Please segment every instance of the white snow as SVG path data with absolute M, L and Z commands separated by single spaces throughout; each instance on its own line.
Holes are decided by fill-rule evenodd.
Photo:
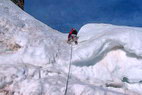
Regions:
M 67 34 L 61 33 L 53 29 L 32 17 L 13 4 L 10 0 L 1 0 L 0 3 L 0 95 L 60 95 L 64 95 L 66 81 L 68 70 L 68 66 L 70 61 L 71 47 L 66 42 L 67 38 Z M 71 73 L 71 77 L 69 81 L 69 85 L 67 95 L 142 95 L 142 76 L 141 78 L 142 72 L 142 28 L 108 25 L 110 24 L 98 24 L 93 23 L 83 26 L 80 30 L 78 36 L 79 36 L 78 45 L 73 45 L 73 49 Z

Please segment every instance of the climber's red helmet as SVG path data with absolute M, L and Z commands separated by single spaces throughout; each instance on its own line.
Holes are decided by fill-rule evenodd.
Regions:
M 76 30 L 74 29 L 76 28 L 72 28 L 72 31 Z

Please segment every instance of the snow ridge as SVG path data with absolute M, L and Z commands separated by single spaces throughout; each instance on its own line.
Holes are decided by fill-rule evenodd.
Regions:
M 9 0 L 1 0 L 0 3 L 0 67 L 0 94 L 5 95 L 63 95 L 65 90 L 65 85 L 67 76 L 69 60 L 70 56 L 70 45 L 66 44 L 67 35 L 59 32 L 42 23 L 26 13 L 16 6 Z M 72 75 L 69 82 L 69 86 L 68 95 L 132 95 L 141 95 L 141 91 L 142 87 L 141 83 L 142 79 L 141 74 L 142 76 L 142 57 L 142 36 L 141 38 L 142 29 L 141 28 L 121 26 L 117 26 L 106 24 L 93 24 L 88 24 L 82 27 L 79 32 L 79 45 L 73 45 L 73 53 L 71 73 Z

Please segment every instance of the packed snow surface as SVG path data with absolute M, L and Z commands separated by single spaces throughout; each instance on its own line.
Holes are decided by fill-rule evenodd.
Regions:
M 44 24 L 21 10 L 21 9 L 15 6 L 11 1 L 7 0 L 0 0 L 0 95 L 64 95 L 69 63 L 72 62 L 71 71 L 71 76 L 69 80 L 69 83 L 67 95 L 142 95 L 142 43 L 142 28 L 108 25 L 110 24 L 95 24 L 95 23 L 84 25 L 80 30 L 78 36 L 79 36 L 78 45 L 70 45 L 66 43 L 67 38 L 67 34 L 64 34 L 57 31 Z M 72 58 L 70 61 L 71 55 L 72 53 Z M 71 54 L 71 48 L 73 49 Z

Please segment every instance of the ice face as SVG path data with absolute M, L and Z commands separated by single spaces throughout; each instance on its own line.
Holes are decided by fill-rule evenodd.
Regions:
M 0 3 L 0 68 L 0 94 L 7 95 L 5 94 L 16 95 L 64 95 L 66 81 L 68 70 L 68 66 L 71 60 L 72 65 L 71 68 L 71 77 L 69 81 L 68 91 L 68 95 L 107 95 L 126 95 L 124 94 L 133 95 L 139 95 L 142 93 L 141 91 L 142 69 L 141 71 L 142 66 L 141 61 L 142 63 L 142 42 L 142 30 L 141 28 L 121 26 L 117 26 L 106 24 L 98 24 L 94 23 L 83 26 L 80 30 L 78 36 L 79 36 L 78 45 L 73 44 L 72 49 L 72 58 L 70 61 L 71 53 L 71 46 L 67 44 L 67 34 L 64 34 L 57 31 L 44 24 L 21 10 L 21 9 L 15 6 L 11 1 L 7 0 L 1 0 Z

